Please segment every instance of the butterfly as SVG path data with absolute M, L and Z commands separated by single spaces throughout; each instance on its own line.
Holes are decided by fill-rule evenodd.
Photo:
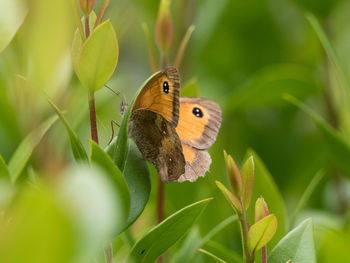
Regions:
M 206 171 L 208 171 L 211 163 L 211 159 L 207 149 L 215 142 L 222 120 L 220 107 L 215 102 L 205 99 L 200 98 L 180 97 L 180 83 L 178 71 L 175 67 L 170 67 L 154 74 L 146 83 L 137 97 L 133 106 L 129 122 L 128 131 L 129 135 L 135 142 L 145 159 L 155 166 L 162 181 L 164 182 L 175 181 L 182 182 L 187 180 L 192 182 L 205 175 Z

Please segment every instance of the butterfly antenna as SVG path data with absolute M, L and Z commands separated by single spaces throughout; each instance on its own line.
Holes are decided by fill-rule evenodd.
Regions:
M 120 98 L 123 99 L 121 100 L 126 102 L 126 99 L 125 94 L 119 91 L 115 91 L 107 85 L 105 84 L 104 86 L 107 88 Z M 120 96 L 122 95 L 123 97 Z

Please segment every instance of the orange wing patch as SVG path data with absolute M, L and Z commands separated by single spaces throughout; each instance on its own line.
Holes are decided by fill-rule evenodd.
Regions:
M 196 153 L 195 151 L 192 147 L 188 146 L 187 145 L 182 143 L 182 147 L 184 156 L 185 157 L 185 161 L 189 163 L 193 163 L 196 157 Z
M 142 90 L 138 96 L 133 107 L 133 111 L 140 110 L 149 110 L 158 114 L 164 117 L 167 121 L 172 122 L 174 127 L 177 125 L 179 113 L 179 79 L 177 71 L 175 68 L 168 68 L 163 72 L 159 72 L 151 78 Z
M 178 124 L 176 130 L 179 136 L 182 141 L 191 141 L 200 139 L 204 132 L 205 128 L 209 121 L 209 115 L 206 109 L 199 104 L 187 103 L 180 103 L 180 116 Z M 193 108 L 197 108 L 201 110 L 204 116 L 200 118 L 195 116 L 193 113 Z

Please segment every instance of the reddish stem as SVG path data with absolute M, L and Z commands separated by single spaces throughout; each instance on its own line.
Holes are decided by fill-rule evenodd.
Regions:
M 98 145 L 98 134 L 96 120 L 95 100 L 94 95 L 94 91 L 89 91 L 88 96 L 89 94 L 89 106 L 90 118 L 91 136 L 92 140 L 96 142 Z
M 262 249 L 262 263 L 267 263 L 267 246 L 265 245 Z
M 85 16 L 85 38 L 87 39 L 89 37 L 90 33 L 90 29 L 89 16 L 87 16 L 89 15 Z
M 100 24 L 101 24 L 103 18 L 107 8 L 109 6 L 110 0 L 105 0 L 101 6 L 98 13 L 94 27 L 95 28 Z

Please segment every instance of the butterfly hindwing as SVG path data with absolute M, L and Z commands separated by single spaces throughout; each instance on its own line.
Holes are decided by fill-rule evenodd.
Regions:
M 192 182 L 198 179 L 198 177 L 203 177 L 209 169 L 211 163 L 211 159 L 207 149 L 215 142 L 221 123 L 221 111 L 219 106 L 215 103 L 209 100 L 200 98 L 196 98 L 180 97 L 180 116 L 178 124 L 176 128 L 177 133 L 181 141 L 184 155 L 186 161 L 185 172 L 178 180 L 180 182 L 187 180 Z
M 190 146 L 183 144 L 182 145 L 183 151 L 185 158 L 186 162 L 185 169 L 185 173 L 179 177 L 178 182 L 188 181 L 192 182 L 196 181 L 199 177 L 204 177 L 205 174 L 209 169 L 211 162 L 211 158 L 209 154 L 206 150 L 198 150 Z
M 182 142 L 193 147 L 197 149 L 207 149 L 215 142 L 222 120 L 220 107 L 214 102 L 210 100 L 200 98 L 196 98 L 180 97 L 180 116 L 178 124 L 176 130 Z

